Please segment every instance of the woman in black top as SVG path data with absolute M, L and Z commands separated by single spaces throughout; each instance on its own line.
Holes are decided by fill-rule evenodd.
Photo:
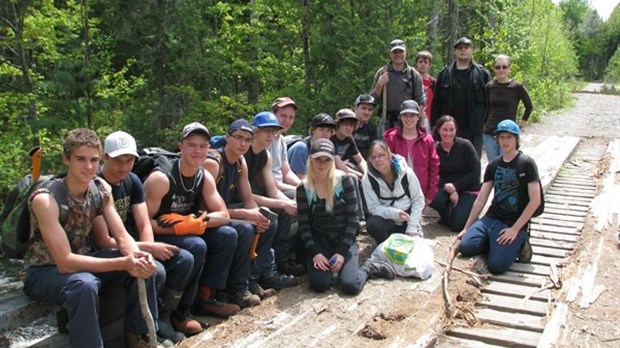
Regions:
M 355 295 L 360 292 L 369 276 L 380 276 L 389 277 L 386 270 L 376 267 L 363 266 L 363 271 L 358 265 L 358 248 L 356 242 L 356 234 L 360 222 L 353 178 L 334 168 L 335 149 L 333 143 L 327 139 L 319 139 L 311 146 L 307 164 L 308 172 L 306 177 L 297 188 L 296 196 L 298 211 L 299 234 L 308 254 L 307 267 L 310 286 L 315 292 L 325 292 L 332 283 L 332 274 L 338 274 L 338 282 L 346 294 Z M 395 277 L 392 270 L 391 278 Z
M 462 230 L 466 222 L 480 187 L 480 174 L 481 168 L 480 161 L 474 148 L 470 141 L 456 136 L 457 127 L 455 119 L 448 114 L 438 119 L 434 132 L 434 137 L 436 141 L 436 149 L 440 159 L 439 184 L 438 193 L 430 206 L 439 212 L 440 216 L 439 223 L 449 227 L 452 231 L 457 232 Z

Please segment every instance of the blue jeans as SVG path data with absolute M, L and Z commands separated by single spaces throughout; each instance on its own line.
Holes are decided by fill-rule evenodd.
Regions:
M 274 239 L 272 245 L 275 255 L 275 261 L 278 265 L 283 263 L 287 263 L 289 258 L 290 242 L 290 232 L 291 226 L 293 222 L 293 218 L 287 213 L 282 209 L 272 209 L 272 211 L 278 215 L 277 226 Z
M 197 293 L 200 275 L 204 267 L 207 250 L 207 245 L 201 237 L 197 236 L 156 235 L 154 240 L 174 245 L 188 252 L 193 258 L 193 263 L 191 268 L 191 272 L 188 272 L 186 280 L 183 287 L 170 288 L 176 290 L 183 290 L 183 294 L 179 306 L 180 309 L 186 309 L 191 307 L 193 303 Z M 184 266 L 176 265 L 174 273 L 167 275 L 168 278 L 172 277 L 176 281 L 184 276 L 179 271 Z M 168 287 L 173 283 L 168 279 L 166 283 Z M 173 263 L 180 262 L 172 259 L 167 262 Z M 180 268 L 177 274 L 176 267 Z M 167 265 L 170 267 L 173 265 Z
M 488 162 L 490 162 L 497 157 L 501 155 L 503 155 L 503 150 L 502 152 L 501 148 L 495 139 L 493 135 L 483 134 L 483 138 L 484 148 L 487 155 Z
M 367 278 L 366 272 L 360 270 L 358 261 L 359 257 L 357 244 L 354 243 L 349 249 L 344 257 L 344 263 L 338 275 L 338 282 L 345 294 L 352 295 L 357 295 L 363 288 L 366 282 Z M 332 279 L 332 271 L 324 271 L 314 268 L 312 257 L 308 257 L 307 266 L 308 278 L 311 288 L 315 291 L 320 293 L 329 289 Z M 320 245 L 321 253 L 329 260 L 336 252 L 331 248 Z
M 436 196 L 429 206 L 436 210 L 439 214 L 443 224 L 449 227 L 452 232 L 459 232 L 463 229 L 465 225 L 477 195 L 467 192 L 459 192 L 459 199 L 458 203 L 455 207 L 450 200 L 449 195 L 447 192 L 440 188 L 438 191 Z
M 101 273 L 79 272 L 65 274 L 59 272 L 55 265 L 30 266 L 27 271 L 27 276 L 24 282 L 24 293 L 32 299 L 40 301 L 53 305 L 62 305 L 68 312 L 69 343 L 71 347 L 104 347 L 98 322 L 99 316 L 99 294 L 102 289 L 114 287 L 128 287 L 128 293 L 125 308 L 125 331 L 140 334 L 146 334 L 148 330 L 141 314 L 138 296 L 137 283 L 131 275 L 124 271 L 105 272 Z M 154 276 L 145 280 L 148 304 L 156 324 L 157 322 L 157 302 Z M 87 254 L 90 256 L 104 258 L 113 258 L 122 256 L 117 249 L 106 249 Z
M 249 253 L 251 246 L 254 233 L 250 224 L 235 224 L 235 227 L 225 225 L 214 228 L 208 228 L 202 236 L 209 247 L 209 250 L 206 257 L 206 263 L 200 278 L 200 284 L 208 286 L 214 289 L 225 290 L 227 287 L 234 291 L 246 290 L 249 276 Z
M 525 228 L 520 231 L 515 239 L 511 244 L 505 245 L 501 245 L 496 242 L 499 237 L 499 233 L 502 229 L 510 227 L 498 220 L 486 216 L 471 225 L 461 240 L 459 250 L 464 256 L 473 256 L 483 254 L 488 254 L 488 267 L 490 272 L 494 274 L 498 274 L 506 272 L 514 262 L 518 256 L 521 248 L 526 238 L 527 232 Z

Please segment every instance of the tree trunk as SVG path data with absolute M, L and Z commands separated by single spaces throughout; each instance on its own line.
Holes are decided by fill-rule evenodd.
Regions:
M 84 52 L 82 72 L 83 72 L 84 76 L 86 103 L 86 107 L 87 127 L 92 129 L 93 125 L 92 108 L 92 78 L 90 68 L 90 39 L 89 24 L 88 20 L 89 16 L 88 0 L 82 0 L 81 4 L 82 16 L 82 32 L 84 43 Z
M 447 42 L 445 46 L 446 58 L 447 58 L 446 62 L 450 61 L 453 53 L 453 49 L 452 44 L 458 39 L 459 33 L 459 9 L 456 0 L 448 0 L 448 30 L 448 38 Z
M 258 104 L 259 88 L 259 77 L 257 71 L 258 61 L 259 57 L 258 36 L 256 27 L 255 0 L 250 0 L 250 8 L 249 23 L 251 32 L 250 36 L 255 45 L 251 45 L 249 58 L 252 63 L 253 61 L 251 75 L 249 76 L 248 93 L 248 104 Z
M 309 19 L 308 14 L 309 0 L 302 0 L 302 41 L 303 53 L 305 80 L 305 87 L 307 91 L 310 91 L 312 82 L 312 79 L 309 46 Z

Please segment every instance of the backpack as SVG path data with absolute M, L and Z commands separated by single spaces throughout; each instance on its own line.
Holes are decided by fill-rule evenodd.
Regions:
M 399 200 L 404 197 L 409 197 L 410 195 L 409 185 L 409 181 L 406 174 L 401 177 L 401 184 L 404 190 L 404 194 L 400 196 L 396 197 L 382 197 L 380 194 L 380 189 L 378 181 L 370 174 L 368 176 L 372 189 L 379 199 L 384 200 L 391 201 L 390 206 L 393 206 L 395 202 Z
M 223 148 L 226 144 L 226 139 L 224 135 L 215 135 L 217 136 L 213 136 L 210 140 L 210 148 L 213 149 L 218 149 Z
M 220 182 L 222 178 L 224 173 L 225 167 L 222 163 L 222 155 L 218 150 L 211 148 L 213 149 L 209 149 L 207 154 L 207 158 L 210 158 L 214 160 L 218 163 L 218 173 L 216 178 L 214 178 L 215 180 L 216 185 Z M 241 173 L 242 167 L 242 161 L 244 157 L 240 156 L 237 160 L 237 169 L 238 173 Z
M 284 142 L 288 151 L 294 144 L 300 141 L 305 141 L 308 148 L 309 150 L 311 146 L 310 143 L 311 137 L 309 136 L 295 135 L 288 135 L 284 136 Z
M 159 167 L 166 173 L 170 173 L 171 172 L 174 161 L 180 158 L 180 155 L 158 147 L 150 147 L 142 149 L 139 154 L 140 156 L 136 161 L 132 170 L 140 179 L 143 183 L 145 181 L 149 174 Z
M 52 176 L 52 175 L 41 176 L 37 182 L 33 182 L 31 174 L 25 176 L 12 188 L 0 217 L 0 230 L 2 238 L 0 245 L 3 255 L 8 258 L 23 258 L 26 250 L 36 239 L 31 237 L 30 232 L 30 212 L 28 208 L 28 201 L 31 194 L 36 190 L 40 188 L 46 188 L 52 193 L 57 201 L 59 208 L 59 220 L 61 225 L 67 223 L 69 212 L 66 186 L 54 184 L 65 175 Z M 96 212 L 102 211 L 102 199 L 94 179 L 90 184 L 89 189 L 89 199 L 94 200 Z

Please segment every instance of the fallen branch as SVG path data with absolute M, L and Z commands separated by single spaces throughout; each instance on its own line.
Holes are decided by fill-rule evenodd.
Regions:
M 457 267 L 451 266 L 451 270 L 454 270 L 470 276 L 480 278 L 485 280 L 491 277 L 493 275 L 489 274 L 480 274 L 462 269 Z M 442 266 L 447 267 L 447 264 L 437 260 L 435 260 L 435 262 Z
M 137 281 L 139 301 L 142 316 L 146 323 L 148 329 L 149 341 L 149 348 L 155 348 L 157 345 L 157 338 L 155 328 L 155 324 L 147 302 L 147 295 L 145 283 L 145 280 L 141 278 L 137 278 L 136 281 Z

